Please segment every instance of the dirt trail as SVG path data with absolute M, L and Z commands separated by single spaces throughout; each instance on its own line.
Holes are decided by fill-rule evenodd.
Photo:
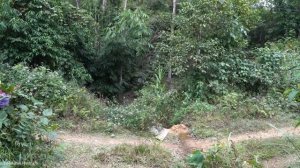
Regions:
M 191 139 L 187 140 L 187 147 L 196 149 L 199 148 L 204 150 L 205 151 L 212 147 L 212 146 L 218 142 L 225 143 L 229 141 L 229 140 L 234 143 L 250 140 L 256 140 L 273 138 L 280 137 L 287 135 L 294 136 L 300 135 L 300 128 L 288 127 L 285 128 L 275 129 L 276 128 L 265 131 L 261 131 L 248 133 L 236 135 L 231 135 L 230 137 L 222 139 L 223 140 L 216 140 L 214 141 L 210 139 L 197 140 Z
M 235 143 L 248 140 L 255 140 L 273 138 L 280 137 L 286 135 L 300 135 L 300 128 L 287 127 L 285 128 L 275 129 L 271 129 L 266 131 L 262 131 L 242 134 L 238 135 L 232 135 L 229 137 L 224 139 L 218 140 L 210 138 L 197 140 L 192 138 L 187 138 L 189 139 L 182 140 L 180 144 L 176 143 L 168 142 L 159 142 L 154 139 L 148 139 L 134 136 L 118 137 L 118 136 L 113 138 L 108 136 L 98 135 L 83 134 L 71 133 L 63 132 L 59 133 L 59 140 L 61 141 L 79 145 L 82 144 L 89 145 L 94 147 L 105 146 L 113 146 L 121 144 L 133 144 L 131 145 L 147 144 L 160 143 L 164 147 L 174 152 L 182 154 L 189 152 L 195 149 L 201 149 L 205 151 L 210 148 L 215 144 L 219 142 L 224 142 L 225 144 L 229 140 Z

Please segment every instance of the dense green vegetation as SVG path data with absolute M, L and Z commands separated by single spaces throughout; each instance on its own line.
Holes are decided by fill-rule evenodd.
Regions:
M 60 127 L 64 128 L 77 127 L 76 123 L 89 123 L 89 131 L 113 132 L 118 126 L 133 131 L 145 131 L 156 125 L 167 127 L 180 123 L 186 123 L 197 138 L 216 136 L 219 126 L 230 127 L 237 121 L 270 120 L 274 118 L 282 119 L 288 113 L 299 115 L 300 87 L 300 0 L 172 0 L 89 0 L 0 0 L 0 104 L 0 144 L 0 161 L 13 161 L 37 163 L 41 166 L 45 165 L 55 153 L 55 130 Z M 112 150 L 112 155 L 119 150 L 132 153 L 136 150 L 150 150 L 148 146 L 139 146 L 130 150 L 126 145 Z M 145 162 L 152 162 L 151 156 L 146 156 Z M 214 167 L 212 162 L 207 163 L 207 167 Z M 168 157 L 167 153 L 161 152 L 162 157 Z M 137 155 L 135 162 L 141 162 Z M 108 157 L 109 153 L 98 157 Z M 222 135 L 229 132 L 222 130 Z M 243 127 L 237 123 L 235 127 Z
M 288 140 L 284 138 L 278 139 L 268 139 L 260 141 L 254 140 L 236 144 L 230 142 L 227 144 L 220 144 L 216 145 L 204 154 L 203 155 L 200 151 L 196 151 L 189 156 L 188 155 L 187 161 L 191 167 L 222 167 L 226 168 L 237 167 L 249 167 L 262 168 L 263 166 L 262 162 L 260 162 L 261 159 L 264 160 L 270 159 L 276 157 L 284 159 L 285 156 L 294 154 L 295 156 L 299 155 L 299 150 L 298 150 L 300 146 L 299 139 L 290 139 Z M 286 142 L 290 142 L 294 145 L 292 145 Z M 298 164 L 294 166 L 298 167 Z M 278 164 L 274 166 L 279 166 Z

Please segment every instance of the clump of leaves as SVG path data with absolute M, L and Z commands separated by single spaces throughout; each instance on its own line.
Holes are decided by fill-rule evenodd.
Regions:
M 11 66 L 4 64 L 0 65 L 0 79 L 4 82 L 8 82 L 15 86 L 19 86 L 18 91 L 24 95 L 29 95 L 42 102 L 47 106 L 51 107 L 55 115 L 65 118 L 68 117 L 76 117 L 81 119 L 85 119 L 91 116 L 100 115 L 104 105 L 98 100 L 86 89 L 81 87 L 74 83 L 70 81 L 66 81 L 60 73 L 41 66 L 36 68 L 32 69 L 22 64 Z
M 194 151 L 188 158 L 188 164 L 193 168 L 200 168 L 204 167 L 204 161 L 205 159 L 203 154 L 198 150 Z
M 300 101 L 300 84 L 298 84 L 297 87 L 289 89 L 288 88 L 285 92 L 288 97 L 289 101 L 293 101 L 293 100 L 299 103 Z M 296 125 L 296 127 L 300 126 L 300 119 Z
M 187 159 L 188 164 L 193 168 L 211 168 L 220 167 L 224 168 L 239 167 L 246 167 L 261 168 L 261 166 L 258 162 L 257 160 L 245 160 L 239 152 L 238 148 L 231 142 L 227 144 L 218 144 L 213 147 L 206 152 L 202 152 L 198 150 L 194 151 Z
M 1 149 L 0 158 L 1 161 L 19 162 L 33 163 L 31 164 L 41 165 L 45 164 L 49 155 L 52 153 L 52 144 L 55 137 L 55 133 L 53 131 L 58 127 L 50 123 L 50 119 L 52 115 L 52 110 L 47 108 L 43 103 L 37 100 L 30 95 L 24 94 L 18 90 L 13 91 L 13 87 L 8 87 L 2 84 L 0 90 L 4 90 L 11 96 L 10 99 L 11 99 L 8 106 L 2 107 L 0 109 L 0 151 Z
M 67 2 L 63 1 L 35 0 L 31 0 L 29 1 L 1 1 L 0 10 L 0 40 L 2 41 L 0 57 L 0 62 L 14 65 L 23 62 L 32 67 L 35 67 L 43 65 L 52 70 L 62 70 L 66 78 L 71 79 L 76 79 L 80 83 L 85 83 L 86 81 L 90 81 L 91 77 L 84 65 L 90 61 L 93 49 L 91 46 L 91 42 L 93 38 L 91 29 L 95 23 L 89 15 L 79 10 Z

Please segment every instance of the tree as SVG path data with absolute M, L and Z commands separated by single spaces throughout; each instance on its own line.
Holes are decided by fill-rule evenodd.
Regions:
M 292 37 L 300 38 L 300 0 L 267 0 L 269 6 L 265 6 L 261 7 L 261 14 L 262 18 L 260 23 L 258 24 L 256 29 L 252 30 L 251 35 L 253 45 L 258 43 L 263 44 L 268 41 L 274 41 L 287 36 Z
M 151 32 L 147 24 L 148 16 L 140 10 L 130 11 L 132 10 L 124 10 L 115 18 L 113 23 L 105 31 L 102 44 L 100 56 L 96 60 L 92 70 L 93 78 L 95 81 L 95 85 L 91 86 L 96 90 L 100 91 L 105 94 L 114 94 L 126 91 L 128 88 L 132 88 L 132 83 L 136 81 L 133 79 L 139 77 L 137 69 L 138 69 L 144 53 L 148 50 Z
M 156 47 L 158 63 L 168 71 L 172 68 L 172 73 L 174 77 L 183 78 L 189 77 L 190 79 L 184 80 L 200 86 L 196 86 L 199 88 L 204 88 L 203 85 L 211 87 L 213 82 L 218 83 L 229 83 L 232 76 L 232 73 L 229 61 L 232 61 L 240 55 L 234 51 L 243 50 L 247 45 L 247 33 L 250 28 L 254 27 L 258 14 L 253 6 L 257 1 L 237 0 L 224 1 L 214 0 L 205 0 L 199 1 L 195 0 L 189 1 L 186 0 L 181 2 L 179 6 L 179 11 L 174 20 L 174 31 L 173 28 L 169 32 L 165 32 L 161 37 L 161 41 Z M 176 11 L 174 7 L 172 11 Z
M 174 23 L 176 15 L 177 4 L 177 0 L 173 0 L 172 18 L 171 30 L 171 34 L 172 36 L 174 35 L 175 27 Z M 174 85 L 173 87 L 172 74 L 172 67 L 170 63 L 169 67 L 167 81 L 169 90 L 173 90 L 173 89 Z M 168 61 L 171 62 L 171 61 L 172 60 Z M 171 57 L 170 59 L 172 59 Z
M 2 1 L 0 8 L 0 39 L 1 43 L 0 50 L 0 62 L 2 63 L 17 64 L 21 62 L 24 62 L 32 67 L 44 65 L 53 70 L 62 70 L 68 79 L 75 79 L 80 83 L 90 80 L 90 76 L 86 68 L 93 54 L 92 52 L 93 38 L 91 28 L 94 24 L 93 19 L 91 18 L 85 13 L 79 10 L 68 3 L 42 0 L 23 0 L 19 1 Z

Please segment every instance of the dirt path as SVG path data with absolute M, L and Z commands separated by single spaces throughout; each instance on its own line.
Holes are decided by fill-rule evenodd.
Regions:
M 201 140 L 197 140 L 191 139 L 187 140 L 187 147 L 194 149 L 199 149 L 199 148 L 205 151 L 212 147 L 212 146 L 218 142 L 226 143 L 227 142 L 230 140 L 231 141 L 234 143 L 236 143 L 249 140 L 257 140 L 273 138 L 280 137 L 287 135 L 293 136 L 298 135 L 300 135 L 300 128 L 288 127 L 285 128 L 275 129 L 272 129 L 265 131 L 254 132 L 236 135 L 232 135 L 227 138 L 219 140 L 205 139 Z
M 210 148 L 215 144 L 219 142 L 224 142 L 225 144 L 229 140 L 235 143 L 248 140 L 255 140 L 273 138 L 280 137 L 286 135 L 300 135 L 300 128 L 286 127 L 287 128 L 275 129 L 276 128 L 265 131 L 262 131 L 242 134 L 238 135 L 232 135 L 227 138 L 219 140 L 215 139 L 203 139 L 197 140 L 190 138 L 183 140 L 180 144 L 176 143 L 168 142 L 160 142 L 154 139 L 147 139 L 139 137 L 133 136 L 114 137 L 114 138 L 97 134 L 92 135 L 88 134 L 80 134 L 63 132 L 59 134 L 59 140 L 65 142 L 76 144 L 83 144 L 92 146 L 96 147 L 103 146 L 113 146 L 121 144 L 129 144 L 133 145 L 146 144 L 160 143 L 164 147 L 172 151 L 179 153 L 184 153 L 189 152 L 195 149 L 201 149 L 205 151 Z
M 291 127 L 285 127 L 287 128 L 275 129 L 271 129 L 266 131 L 262 131 L 242 134 L 236 135 L 232 135 L 228 138 L 220 139 L 218 140 L 213 138 L 196 140 L 197 139 L 190 138 L 183 140 L 180 142 L 175 139 L 174 135 L 170 135 L 165 141 L 161 142 L 155 139 L 140 137 L 132 135 L 118 135 L 115 137 L 111 137 L 106 135 L 96 134 L 87 134 L 64 132 L 59 132 L 59 136 L 58 138 L 60 142 L 65 142 L 65 145 L 67 145 L 66 152 L 67 159 L 62 162 L 58 162 L 57 165 L 53 165 L 52 167 L 58 168 L 62 167 L 67 168 L 72 168 L 76 167 L 85 168 L 104 168 L 117 167 L 132 168 L 132 165 L 106 165 L 100 164 L 94 158 L 95 155 L 104 149 L 110 148 L 122 144 L 129 144 L 133 145 L 146 144 L 158 144 L 172 152 L 173 156 L 179 159 L 186 156 L 186 154 L 191 152 L 194 149 L 198 149 L 207 150 L 215 144 L 219 142 L 223 142 L 227 143 L 228 139 L 236 143 L 239 142 L 249 140 L 255 140 L 273 138 L 284 136 L 285 134 L 292 135 L 300 135 L 300 128 L 296 129 Z M 287 162 L 285 161 L 294 161 L 295 157 L 291 157 L 287 158 L 275 158 L 264 162 L 264 167 L 269 168 L 281 168 L 277 166 L 281 164 L 283 168 Z

